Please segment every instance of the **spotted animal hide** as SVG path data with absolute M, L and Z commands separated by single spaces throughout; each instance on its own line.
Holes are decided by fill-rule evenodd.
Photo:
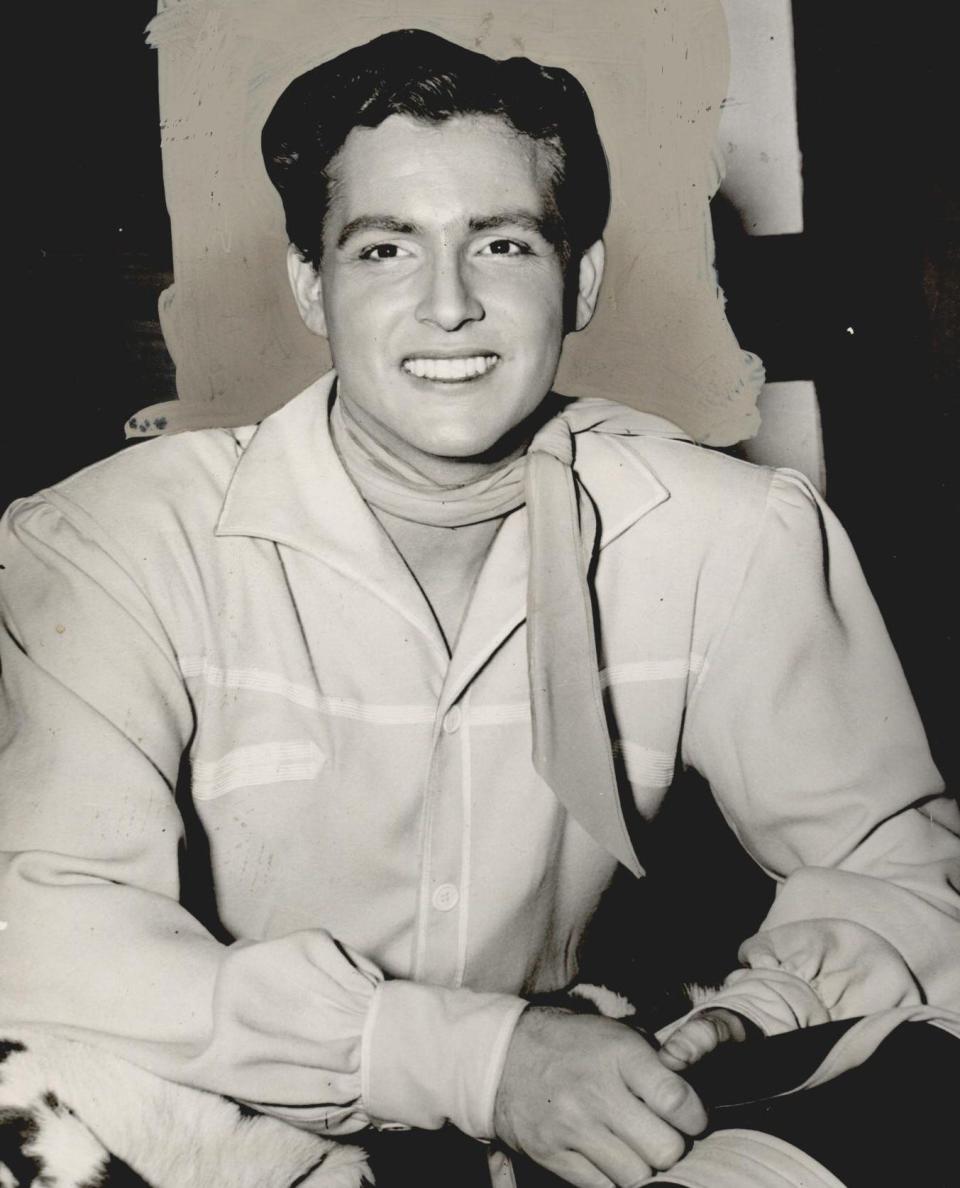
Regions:
M 364 1153 L 357 1147 L 316 1136 L 269 1117 L 255 1114 L 217 1095 L 168 1082 L 98 1049 L 33 1028 L 0 1029 L 0 1188 L 210 1188 L 358 1188 L 369 1183 Z

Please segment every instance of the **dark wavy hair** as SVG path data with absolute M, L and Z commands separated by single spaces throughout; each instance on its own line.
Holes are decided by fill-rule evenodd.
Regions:
M 551 174 L 546 213 L 547 226 L 567 272 L 602 234 L 610 210 L 609 170 L 590 102 L 581 84 L 566 70 L 539 65 L 522 56 L 498 61 L 420 29 L 392 31 L 351 49 L 296 78 L 280 96 L 264 126 L 260 142 L 267 173 L 282 199 L 289 239 L 316 268 L 321 262 L 324 220 L 335 180 L 331 166 L 353 127 L 375 128 L 391 115 L 400 114 L 435 124 L 459 115 L 479 114 L 502 117 L 512 128 L 547 147 Z

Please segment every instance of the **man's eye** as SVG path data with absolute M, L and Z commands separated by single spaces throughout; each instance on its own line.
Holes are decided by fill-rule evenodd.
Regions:
M 360 259 L 376 261 L 394 259 L 406 254 L 398 245 L 390 243 L 377 244 L 363 249 L 360 253 Z
M 498 239 L 488 243 L 481 249 L 481 253 L 488 254 L 510 256 L 517 256 L 529 254 L 531 249 L 525 244 L 507 239 Z

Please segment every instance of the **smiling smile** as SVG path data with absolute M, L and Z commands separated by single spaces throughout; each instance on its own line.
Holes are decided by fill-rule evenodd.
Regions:
M 479 354 L 467 356 L 451 357 L 415 356 L 404 359 L 401 366 L 406 373 L 420 379 L 444 383 L 461 383 L 479 378 L 489 373 L 501 359 L 497 354 Z

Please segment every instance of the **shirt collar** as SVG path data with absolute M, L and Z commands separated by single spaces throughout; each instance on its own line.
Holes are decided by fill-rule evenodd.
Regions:
M 328 423 L 329 402 L 336 376 L 332 370 L 259 424 L 251 434 L 249 429 L 234 432 L 241 447 L 246 443 L 227 490 L 215 530 L 217 537 L 251 537 L 275 542 L 311 556 L 372 591 L 398 611 L 430 641 L 440 660 L 446 656 L 439 634 L 410 571 L 347 475 L 331 440 Z
M 332 370 L 254 428 L 236 432 L 239 443 L 247 441 L 228 488 L 215 531 L 217 536 L 245 536 L 271 540 L 305 552 L 351 575 L 369 574 L 373 564 L 390 571 L 382 576 L 409 575 L 343 467 L 330 436 L 328 420 L 329 402 L 336 376 Z M 604 548 L 644 516 L 669 498 L 668 489 L 629 443 L 631 437 L 644 436 L 689 440 L 680 429 L 659 417 L 640 412 L 632 413 L 624 433 L 590 434 L 597 402 L 585 398 L 571 407 L 577 444 L 575 470 L 597 507 L 601 531 L 600 548 Z

